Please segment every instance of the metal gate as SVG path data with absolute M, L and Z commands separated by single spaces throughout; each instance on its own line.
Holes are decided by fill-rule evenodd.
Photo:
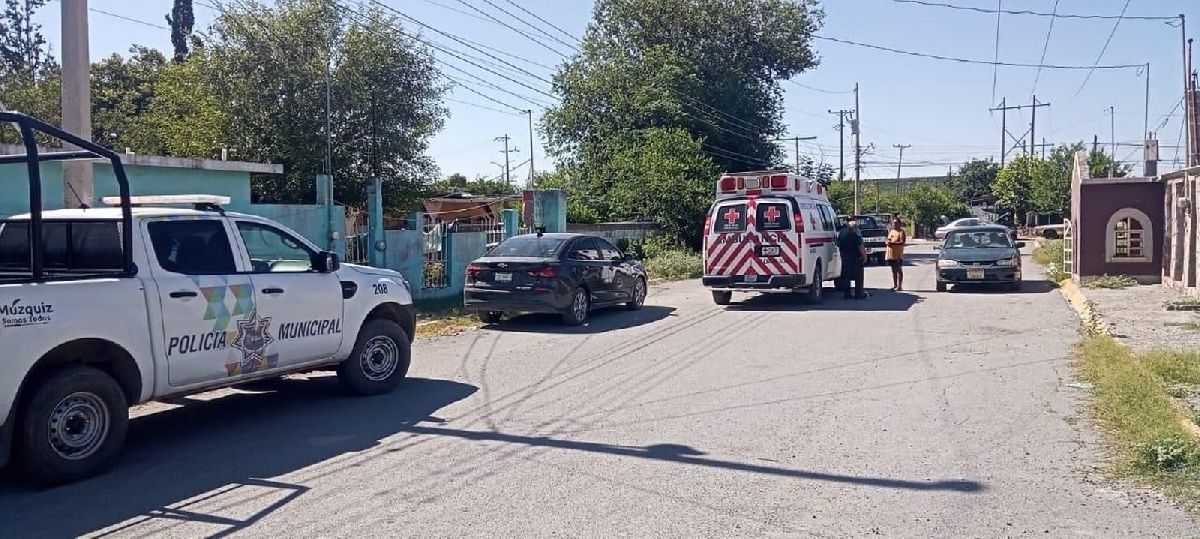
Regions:
M 1061 270 L 1066 273 L 1074 276 L 1073 259 L 1073 233 L 1071 220 L 1064 221 L 1063 246 L 1063 257 Z
M 422 288 L 444 288 L 448 286 L 446 242 L 446 223 L 432 223 L 424 227 L 423 238 L 423 249 L 424 255 Z
M 347 208 L 345 236 L 345 261 L 349 263 L 365 265 L 370 261 L 369 251 L 370 247 L 369 228 L 366 211 L 357 209 Z

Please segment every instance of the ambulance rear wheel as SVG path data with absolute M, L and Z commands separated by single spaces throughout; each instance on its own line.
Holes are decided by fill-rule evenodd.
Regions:
M 732 291 L 712 291 L 712 295 L 714 303 L 718 305 L 725 306 L 730 304 L 732 299 Z
M 814 269 L 813 281 L 805 295 L 805 301 L 810 304 L 820 304 L 823 299 L 823 276 L 820 264 Z

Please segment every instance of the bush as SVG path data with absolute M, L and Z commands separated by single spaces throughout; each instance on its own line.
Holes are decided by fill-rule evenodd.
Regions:
M 655 256 L 648 258 L 645 263 L 649 276 L 653 279 L 680 280 L 700 278 L 703 274 L 703 264 L 699 254 L 681 249 L 660 252 Z
M 1070 272 L 1065 269 L 1062 265 L 1065 245 L 1063 240 L 1059 239 L 1044 240 L 1039 243 L 1032 256 L 1033 260 L 1038 263 L 1046 266 L 1047 279 L 1056 283 L 1063 281 L 1071 277 Z
M 1198 451 L 1196 445 L 1193 441 L 1177 436 L 1171 435 L 1146 443 L 1137 445 L 1137 465 L 1149 470 L 1174 471 L 1191 465 L 1197 461 Z

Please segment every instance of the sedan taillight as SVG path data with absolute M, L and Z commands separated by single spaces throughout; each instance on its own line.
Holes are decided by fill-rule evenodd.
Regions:
M 483 269 L 484 268 L 480 265 L 472 263 L 467 266 L 466 270 L 467 278 L 473 280 L 478 278 Z
M 532 277 L 543 278 L 553 278 L 557 276 L 557 269 L 553 266 L 547 266 L 534 269 L 528 271 L 528 275 Z

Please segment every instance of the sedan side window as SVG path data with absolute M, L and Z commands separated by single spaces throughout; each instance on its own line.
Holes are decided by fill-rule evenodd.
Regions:
M 600 253 L 600 260 L 612 261 L 615 260 L 621 260 L 623 257 L 619 249 L 606 240 L 599 238 L 594 238 L 594 241 L 598 244 Z
M 246 221 L 238 221 L 237 226 L 251 260 L 254 272 L 307 272 L 312 270 L 312 253 L 303 243 L 289 235 L 268 225 Z
M 591 238 L 583 238 L 574 242 L 568 256 L 571 260 L 584 261 L 596 261 L 601 260 L 600 252 Z

